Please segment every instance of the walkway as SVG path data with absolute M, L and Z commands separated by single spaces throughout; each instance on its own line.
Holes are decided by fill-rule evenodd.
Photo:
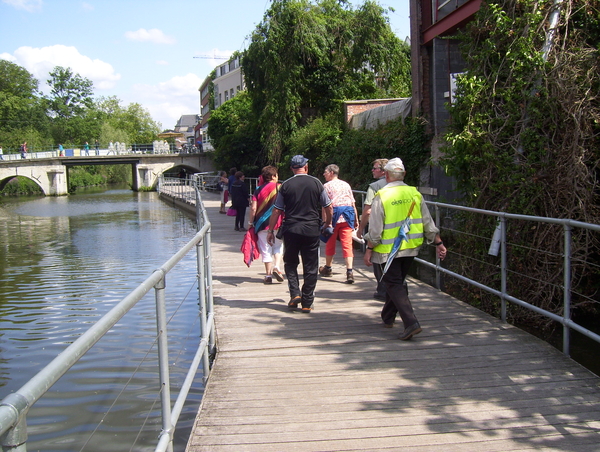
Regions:
M 259 261 L 247 269 L 239 251 L 242 234 L 233 230 L 234 218 L 218 214 L 218 194 L 203 194 L 213 226 L 213 272 L 219 350 L 186 451 L 394 451 L 514 451 L 519 450 L 600 451 L 600 379 L 545 343 L 424 284 L 410 279 L 408 289 L 424 332 L 407 342 L 396 339 L 402 328 L 382 329 L 379 320 L 380 302 L 371 298 L 375 284 L 371 271 L 364 266 L 360 251 L 356 258 L 354 286 L 345 284 L 341 258 L 334 259 L 334 277 L 318 279 L 316 309 L 310 314 L 287 311 L 287 282 L 262 285 L 263 264 Z

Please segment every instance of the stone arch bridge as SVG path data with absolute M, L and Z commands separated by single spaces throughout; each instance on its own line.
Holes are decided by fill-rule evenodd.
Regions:
M 157 182 L 159 175 L 175 167 L 183 167 L 187 173 L 214 171 L 212 158 L 207 154 L 129 154 L 127 155 L 118 155 L 79 157 L 57 157 L 33 159 L 9 160 L 0 160 L 0 191 L 13 178 L 17 176 L 27 177 L 36 183 L 43 191 L 45 195 L 59 196 L 68 194 L 68 168 L 75 166 L 90 165 L 103 165 L 126 164 L 131 165 L 132 172 L 133 190 L 137 191 L 142 187 L 154 187 Z

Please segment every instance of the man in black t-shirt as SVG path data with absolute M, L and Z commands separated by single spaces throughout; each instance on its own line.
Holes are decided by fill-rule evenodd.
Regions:
M 319 238 L 321 230 L 321 218 L 322 207 L 325 212 L 325 222 L 324 227 L 331 227 L 332 217 L 331 201 L 324 190 L 323 185 L 318 179 L 308 174 L 308 159 L 301 155 L 297 155 L 292 158 L 291 167 L 294 176 L 281 184 L 271 216 L 267 240 L 270 244 L 274 243 L 274 228 L 280 215 L 284 214 L 284 220 L 280 230 L 283 236 L 284 248 L 283 260 L 290 293 L 289 309 L 296 309 L 301 302 L 302 312 L 310 313 L 313 308 L 314 294 L 318 276 L 319 252 Z M 299 256 L 302 256 L 304 282 L 300 290 L 299 278 L 297 268 L 299 264 Z

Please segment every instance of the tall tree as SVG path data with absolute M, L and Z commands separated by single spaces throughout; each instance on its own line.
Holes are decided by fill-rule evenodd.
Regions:
M 20 143 L 27 141 L 33 147 L 41 146 L 44 141 L 44 135 L 48 133 L 49 124 L 46 115 L 44 102 L 38 90 L 38 80 L 25 69 L 11 62 L 4 60 L 0 60 L 0 140 L 5 150 L 9 148 L 17 148 Z
M 316 4 L 306 0 L 275 0 L 252 35 L 252 41 L 242 61 L 242 67 L 254 110 L 258 120 L 263 142 L 269 150 L 269 160 L 278 162 L 291 134 L 307 119 L 324 115 L 339 108 L 342 99 L 410 96 L 410 67 L 408 46 L 399 40 L 391 30 L 385 9 L 372 1 L 367 1 L 355 11 L 346 1 L 320 0 Z
M 86 114 L 93 105 L 93 82 L 72 72 L 70 68 L 57 67 L 49 74 L 51 78 L 46 81 L 51 89 L 48 101 L 48 109 L 52 119 L 52 134 L 56 143 L 72 143 L 80 145 L 85 138 L 80 134 L 82 125 Z
M 212 143 L 215 149 L 215 162 L 217 167 L 224 168 L 236 167 L 249 175 L 259 175 L 260 169 L 266 163 L 261 149 L 260 140 L 255 119 L 252 111 L 250 99 L 247 92 L 241 92 L 212 112 L 209 122 L 209 128 Z
M 49 74 L 51 78 L 47 82 L 51 89 L 49 100 L 49 110 L 57 117 L 67 119 L 81 115 L 89 108 L 93 106 L 93 81 L 82 77 L 78 74 L 73 74 L 71 69 L 58 66 Z

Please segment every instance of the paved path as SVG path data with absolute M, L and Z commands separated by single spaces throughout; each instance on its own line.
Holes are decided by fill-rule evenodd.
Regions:
M 354 285 L 347 285 L 341 259 L 336 255 L 333 278 L 319 278 L 314 311 L 310 315 L 287 310 L 287 283 L 262 284 L 263 265 L 259 260 L 247 269 L 239 251 L 243 233 L 233 231 L 234 218 L 219 214 L 218 194 L 203 195 L 213 226 L 213 267 L 217 333 L 219 350 L 186 451 L 192 452 L 207 451 L 422 451 L 514 451 L 519 450 L 600 451 L 600 379 L 544 342 L 413 279 L 409 281 L 410 296 L 424 331 L 407 343 L 396 339 L 402 328 L 382 329 L 379 314 L 382 303 L 371 298 L 375 284 L 371 271 L 362 264 L 362 253 L 357 253 Z

